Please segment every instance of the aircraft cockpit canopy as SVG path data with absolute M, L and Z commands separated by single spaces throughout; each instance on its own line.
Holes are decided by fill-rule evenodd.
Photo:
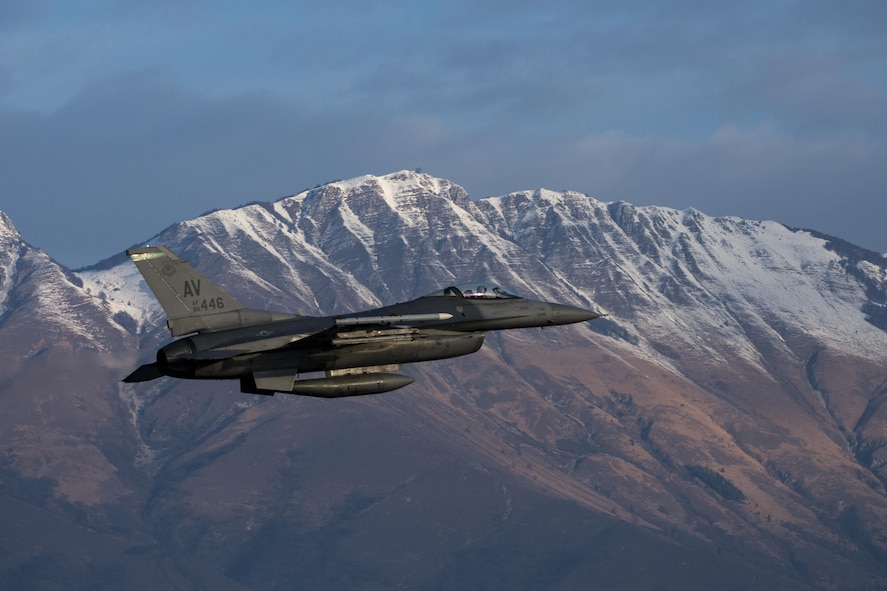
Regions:
M 483 282 L 476 282 L 474 283 L 468 283 L 455 286 L 451 286 L 430 294 L 426 297 L 442 296 L 472 298 L 475 299 L 513 299 L 518 297 L 510 293 L 502 287 L 493 283 Z

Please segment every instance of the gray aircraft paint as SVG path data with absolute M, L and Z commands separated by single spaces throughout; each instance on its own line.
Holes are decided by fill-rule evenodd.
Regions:
M 403 364 L 455 357 L 475 352 L 482 346 L 485 331 L 570 324 L 598 318 L 601 314 L 572 306 L 524 299 L 510 294 L 491 283 L 474 283 L 469 286 L 453 286 L 411 301 L 357 313 L 326 317 L 301 316 L 247 308 L 164 246 L 127 250 L 168 317 L 168 326 L 173 336 L 183 336 L 158 350 L 156 362 L 139 367 L 123 381 L 142 382 L 165 376 L 186 379 L 239 379 L 243 392 L 259 394 L 287 393 L 328 398 L 381 393 L 409 385 L 414 379 L 395 373 Z M 302 375 L 323 371 L 326 377 L 301 379 Z

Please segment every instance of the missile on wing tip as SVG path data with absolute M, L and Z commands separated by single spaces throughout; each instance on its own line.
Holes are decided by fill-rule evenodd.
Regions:
M 336 318 L 336 326 L 350 326 L 370 324 L 389 324 L 436 321 L 442 321 L 451 319 L 454 315 L 447 313 L 433 313 L 429 314 L 413 314 L 403 315 L 371 316 Z

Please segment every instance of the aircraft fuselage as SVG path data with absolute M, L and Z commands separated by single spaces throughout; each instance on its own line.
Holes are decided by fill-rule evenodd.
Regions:
M 412 378 L 395 373 L 403 364 L 449 358 L 473 353 L 483 345 L 484 331 L 572 324 L 596 318 L 598 313 L 571 306 L 519 298 L 494 285 L 483 282 L 450 287 L 411 301 L 351 314 L 322 317 L 309 317 L 247 308 L 165 247 L 149 247 L 127 251 L 164 309 L 172 336 L 183 336 L 158 350 L 155 363 L 143 365 L 125 378 L 125 382 L 142 382 L 165 376 L 188 379 L 239 379 L 244 392 L 267 394 L 282 392 L 311 396 L 334 397 L 379 393 L 399 388 L 412 382 Z M 314 372 L 324 372 L 324 378 L 304 378 Z
M 239 378 L 251 372 L 283 367 L 302 373 L 417 362 L 449 358 L 473 353 L 482 347 L 484 331 L 559 325 L 595 318 L 596 314 L 579 308 L 518 298 L 495 300 L 459 300 L 444 296 L 429 296 L 401 304 L 397 304 L 345 316 L 304 317 L 194 335 L 174 341 L 159 351 L 158 362 L 167 376 L 202 379 Z M 401 319 L 435 315 L 448 318 L 411 321 L 409 326 L 400 325 Z M 353 323 L 354 319 L 373 319 L 369 324 Z

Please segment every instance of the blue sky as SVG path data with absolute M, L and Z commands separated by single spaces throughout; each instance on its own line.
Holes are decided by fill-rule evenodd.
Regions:
M 887 250 L 887 3 L 877 1 L 659 2 L 398 1 L 248 2 L 93 0 L 3 0 L 0 9 L 0 202 L 25 239 L 71 267 L 90 264 L 152 236 L 172 222 L 255 200 L 273 200 L 330 180 L 416 168 L 459 183 L 475 198 L 540 187 L 583 191 L 596 199 L 698 209 L 710 215 L 734 215 L 818 229 L 882 253 Z

